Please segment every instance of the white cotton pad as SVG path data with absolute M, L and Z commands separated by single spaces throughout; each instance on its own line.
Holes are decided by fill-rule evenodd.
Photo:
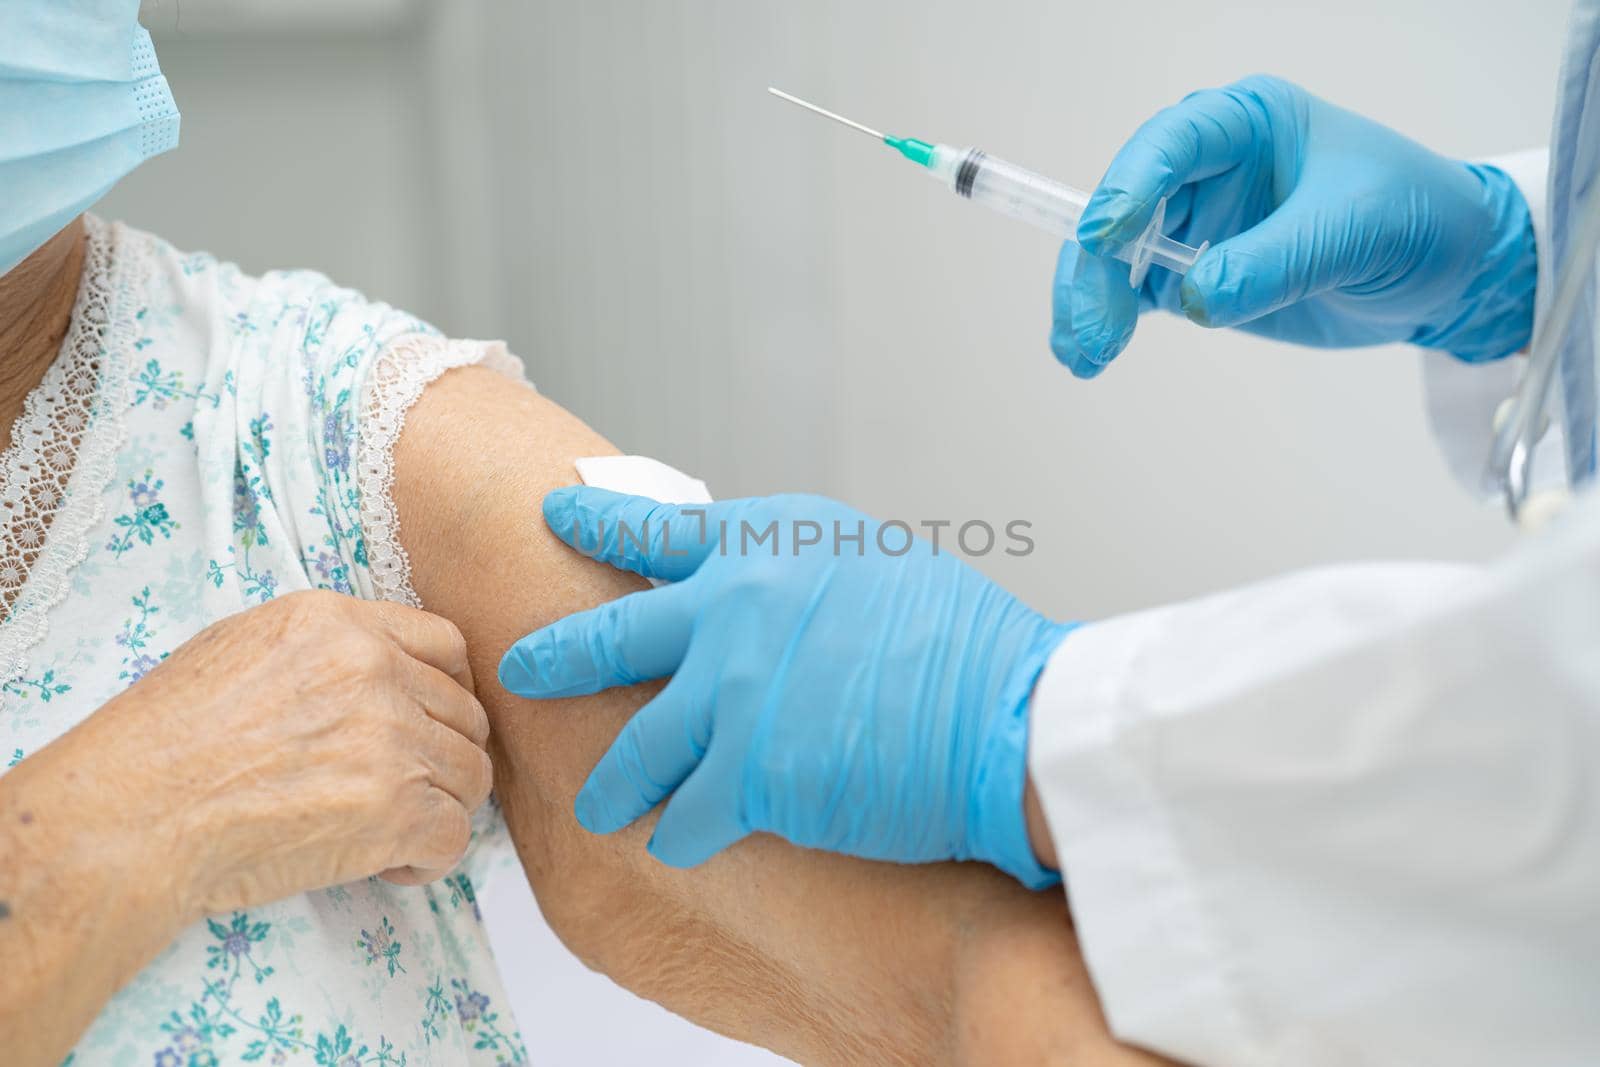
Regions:
M 653 458 L 642 456 L 607 456 L 580 458 L 574 461 L 577 471 L 584 485 L 653 498 L 660 502 L 677 504 L 708 503 L 713 499 L 705 483 Z
M 647 497 L 663 503 L 678 504 L 710 503 L 713 499 L 705 483 L 653 458 L 641 456 L 580 457 L 574 463 L 582 482 L 588 486 Z M 651 584 L 658 587 L 666 583 L 657 579 L 650 579 Z

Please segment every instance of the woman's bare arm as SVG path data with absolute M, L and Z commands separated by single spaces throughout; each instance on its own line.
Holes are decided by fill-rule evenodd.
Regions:
M 492 727 L 497 789 L 527 874 L 549 922 L 575 954 L 629 988 L 703 1025 L 810 1063 L 1156 1063 L 1149 1055 L 1118 1046 L 1108 1035 L 1059 894 L 1032 894 L 978 864 L 898 867 L 801 850 L 769 837 L 755 836 L 693 871 L 659 865 L 644 849 L 654 817 L 612 836 L 596 837 L 579 828 L 571 812 L 576 790 L 622 724 L 656 689 L 650 685 L 565 701 L 526 702 L 494 684 L 499 657 L 516 638 L 550 621 L 642 587 L 640 580 L 579 557 L 546 531 L 539 508 L 544 492 L 575 481 L 574 458 L 615 453 L 609 443 L 555 404 L 482 368 L 454 370 L 428 389 L 410 414 L 396 453 L 396 500 L 416 589 L 424 604 L 462 628 Z

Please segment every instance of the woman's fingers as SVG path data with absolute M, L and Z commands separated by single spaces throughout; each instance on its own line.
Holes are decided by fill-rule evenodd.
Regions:
M 442 671 L 469 692 L 474 691 L 466 641 L 457 626 L 445 619 L 419 609 L 399 604 L 384 602 L 371 605 L 374 628 L 389 637 L 409 656 Z
M 492 788 L 492 763 L 485 749 L 474 743 L 461 734 L 428 719 L 423 724 L 418 742 L 419 754 L 431 784 L 451 795 L 470 812 L 476 810 L 487 798 Z
M 405 687 L 420 709 L 414 741 L 432 784 L 448 792 L 470 811 L 474 810 L 488 797 L 492 784 L 492 767 L 485 748 L 490 730 L 487 714 L 477 699 L 441 671 L 427 664 L 412 660 Z
M 461 735 L 479 747 L 487 745 L 490 729 L 487 714 L 481 703 L 474 695 L 441 670 L 427 663 L 411 660 L 405 687 L 408 692 L 423 708 L 431 719 Z
M 394 857 L 396 865 L 382 874 L 384 880 L 403 885 L 423 885 L 443 877 L 459 864 L 471 840 L 471 820 L 467 809 L 453 796 L 440 788 L 431 788 L 415 807 L 410 821 L 410 832 L 402 834 Z
M 418 789 L 409 788 L 388 822 L 392 845 L 390 862 L 394 865 L 382 874 L 383 879 L 402 885 L 423 885 L 443 877 L 460 862 L 471 836 L 471 813 L 484 803 L 492 790 L 492 764 L 485 750 L 463 734 L 416 709 L 414 729 L 410 731 L 412 755 L 426 777 Z

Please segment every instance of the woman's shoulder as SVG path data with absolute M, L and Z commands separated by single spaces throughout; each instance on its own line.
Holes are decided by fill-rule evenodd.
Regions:
M 453 368 L 479 362 L 518 380 L 522 367 L 496 342 L 450 341 L 426 322 L 309 270 L 272 270 L 255 277 L 217 256 L 179 251 L 161 239 L 127 230 L 128 239 L 142 244 L 156 271 L 146 299 L 152 309 L 170 303 L 172 312 L 147 315 L 144 332 L 152 339 L 140 358 L 162 361 L 153 373 L 180 370 L 204 401 L 195 407 L 190 436 L 209 510 L 232 514 L 232 558 L 254 564 L 272 554 L 278 571 L 299 566 L 311 584 L 368 597 L 413 601 L 389 489 L 394 479 L 392 454 L 408 409 L 434 379 Z
M 339 283 L 312 269 L 270 269 L 254 275 L 232 261 L 207 252 L 183 251 L 161 237 L 122 225 L 123 240 L 147 272 L 153 303 L 168 303 L 187 312 L 191 320 L 211 324 L 214 355 L 286 355 L 361 342 L 388 341 L 410 334 L 437 336 L 437 331 L 423 320 Z

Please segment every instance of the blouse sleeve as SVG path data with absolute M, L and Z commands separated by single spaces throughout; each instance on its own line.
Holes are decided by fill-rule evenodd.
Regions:
M 216 547 L 211 581 L 219 589 L 234 581 L 247 600 L 264 601 L 281 592 L 314 587 L 421 607 L 411 584 L 392 497 L 393 451 L 407 411 L 430 382 L 453 367 L 482 362 L 520 381 L 522 365 L 498 342 L 448 340 L 421 320 L 308 272 L 270 274 L 245 289 L 218 327 L 231 335 L 225 359 L 214 360 L 209 373 L 223 402 L 195 426 L 197 449 L 208 496 L 232 495 L 227 506 L 206 507 L 208 543 Z
M 429 383 L 453 367 L 482 363 L 521 382 L 522 366 L 499 342 L 449 340 L 423 321 L 306 272 L 270 274 L 255 283 L 242 278 L 212 325 L 214 356 L 207 370 L 208 388 L 220 400 L 214 409 L 197 413 L 193 434 L 201 472 L 210 588 L 218 615 L 298 589 L 327 589 L 371 600 L 388 600 L 423 607 L 413 589 L 393 498 L 393 452 L 408 410 Z M 480 884 L 491 871 L 508 866 L 507 834 L 492 801 L 474 818 L 474 844 L 465 862 L 468 875 Z

